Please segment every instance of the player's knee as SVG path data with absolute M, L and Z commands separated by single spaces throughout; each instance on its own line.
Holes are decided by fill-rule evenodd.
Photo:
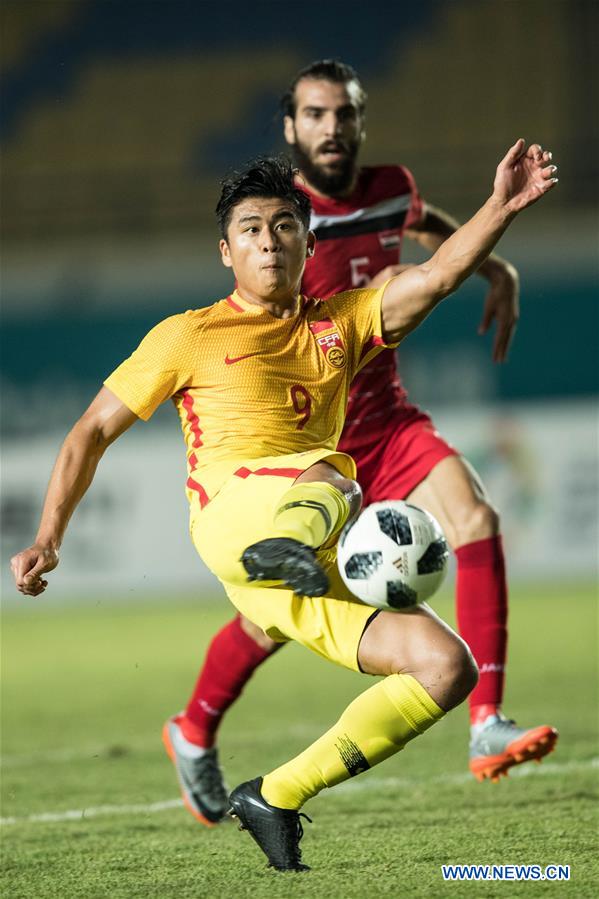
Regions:
M 500 532 L 500 518 L 498 512 L 490 503 L 481 501 L 461 510 L 454 522 L 454 534 L 455 548 L 480 540 L 495 536 Z
M 447 655 L 445 659 L 444 680 L 447 697 L 444 704 L 444 708 L 448 709 L 463 702 L 472 691 L 478 682 L 479 676 L 478 667 L 468 646 L 461 638 L 457 638 Z
M 442 647 L 436 646 L 431 652 L 429 659 L 421 663 L 422 674 L 425 683 L 430 685 L 429 691 L 441 707 L 446 711 L 462 703 L 478 683 L 478 667 L 467 644 L 457 634 L 453 634 L 451 639 L 443 641 Z

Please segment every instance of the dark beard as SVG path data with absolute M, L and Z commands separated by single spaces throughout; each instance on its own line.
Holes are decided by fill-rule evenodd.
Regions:
M 308 153 L 297 140 L 291 147 L 293 162 L 305 177 L 309 185 L 313 186 L 319 192 L 326 196 L 337 197 L 346 193 L 354 180 L 358 147 L 357 143 L 348 147 L 348 156 L 341 161 L 337 170 L 333 172 L 328 172 L 322 167 L 313 162 Z

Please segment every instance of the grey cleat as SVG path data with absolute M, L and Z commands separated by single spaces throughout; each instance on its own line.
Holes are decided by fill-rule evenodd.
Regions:
M 539 763 L 543 757 L 554 750 L 559 734 L 555 728 L 545 725 L 527 729 L 517 727 L 514 721 L 499 715 L 493 715 L 479 728 L 475 730 L 470 743 L 470 754 L 469 768 L 478 781 L 488 779 L 497 783 L 502 775 L 507 776 L 509 768 L 533 759 Z
M 205 749 L 200 756 L 192 750 L 198 748 L 189 743 L 191 751 L 189 755 L 185 753 L 184 748 L 186 741 L 179 724 L 180 716 L 174 716 L 165 722 L 162 733 L 162 737 L 165 748 L 175 768 L 184 804 L 192 815 L 200 822 L 210 827 L 215 826 L 224 818 L 229 806 L 222 772 L 218 764 L 218 754 L 216 748 Z

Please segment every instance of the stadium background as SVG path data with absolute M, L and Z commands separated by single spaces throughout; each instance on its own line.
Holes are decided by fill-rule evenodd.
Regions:
M 596 196 L 598 145 L 596 122 L 597 81 L 592 58 L 596 4 L 583 2 L 378 3 L 367 14 L 358 3 L 290 5 L 298 27 L 285 28 L 277 3 L 111 2 L 104 0 L 21 0 L 3 3 L 2 428 L 4 451 L 2 510 L 5 558 L 33 536 L 44 488 L 59 441 L 106 376 L 155 322 L 176 311 L 204 305 L 230 292 L 230 278 L 217 257 L 213 210 L 222 173 L 254 154 L 283 147 L 276 100 L 297 69 L 314 58 L 335 54 L 357 66 L 369 94 L 365 162 L 403 162 L 414 171 L 424 197 L 464 219 L 486 196 L 497 159 L 519 134 L 555 149 L 560 165 L 560 190 L 517 222 L 499 249 L 519 267 L 522 279 L 522 319 L 508 366 L 490 363 L 490 340 L 475 336 L 485 289 L 475 278 L 401 347 L 401 369 L 413 398 L 433 411 L 440 427 L 479 467 L 504 515 L 513 573 L 518 576 L 589 577 L 596 558 L 598 491 L 594 402 L 597 393 Z M 173 409 L 168 407 L 148 426 L 139 425 L 103 461 L 96 485 L 77 512 L 53 588 L 54 598 L 128 586 L 132 596 L 144 597 L 154 590 L 200 588 L 206 579 L 186 536 L 183 457 Z
M 572 863 L 575 896 L 596 896 L 595 732 L 597 519 L 599 500 L 597 460 L 598 327 L 597 298 L 597 3 L 591 0 L 498 0 L 435 2 L 217 2 L 78 0 L 4 0 L 0 8 L 2 51 L 2 358 L 3 816 L 7 898 L 289 897 L 289 881 L 269 879 L 249 839 L 230 828 L 202 831 L 177 805 L 174 779 L 158 742 L 162 720 L 184 702 L 207 641 L 231 609 L 200 564 L 187 537 L 184 456 L 174 410 L 168 405 L 148 424 L 137 424 L 103 459 L 94 486 L 76 513 L 48 594 L 36 602 L 18 596 L 8 577 L 8 558 L 34 537 L 44 489 L 61 439 L 107 375 L 154 323 L 173 312 L 209 303 L 229 292 L 230 279 L 218 261 L 213 210 L 222 173 L 256 153 L 282 148 L 276 100 L 296 70 L 315 58 L 335 55 L 357 66 L 369 95 L 365 162 L 403 162 L 414 171 L 424 197 L 463 219 L 486 197 L 497 160 L 518 135 L 552 148 L 560 165 L 560 188 L 516 222 L 498 249 L 518 266 L 522 281 L 522 317 L 508 366 L 490 363 L 491 339 L 475 335 L 485 288 L 474 278 L 401 346 L 401 370 L 415 400 L 431 409 L 441 428 L 477 465 L 503 513 L 513 582 L 507 711 L 523 722 L 549 721 L 562 731 L 559 750 L 552 759 L 495 787 L 478 787 L 465 771 L 466 712 L 459 709 L 399 758 L 319 800 L 305 840 L 307 858 L 318 870 L 293 895 L 343 897 L 444 895 L 438 861 Z M 223 757 L 230 784 L 274 766 L 320 734 L 365 683 L 291 647 L 260 670 L 223 726 Z M 520 896 L 517 885 L 485 884 L 484 896 Z M 452 620 L 450 584 L 434 605 Z M 540 895 L 543 885 L 526 884 L 526 896 Z

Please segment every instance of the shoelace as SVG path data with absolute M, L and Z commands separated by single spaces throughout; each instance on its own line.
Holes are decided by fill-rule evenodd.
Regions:
M 507 727 L 511 728 L 516 726 L 516 722 L 512 719 L 500 718 L 489 726 L 489 730 L 496 728 L 501 729 Z
M 502 735 L 503 730 L 510 730 L 517 725 L 513 719 L 499 718 L 497 720 L 483 728 L 473 745 L 477 746 L 478 750 L 489 753 L 493 751 L 493 736 Z M 512 737 L 512 734 L 507 735 Z
M 313 823 L 311 818 L 306 814 L 300 811 L 295 822 L 296 826 L 296 831 L 294 835 L 295 845 L 293 848 L 294 852 L 294 862 L 301 862 L 301 851 L 299 847 L 299 843 L 303 837 L 304 831 L 300 818 L 306 819 L 309 823 Z
M 301 862 L 301 851 L 299 847 L 299 843 L 304 835 L 304 830 L 300 820 L 301 817 L 305 818 L 311 824 L 313 820 L 303 812 L 299 812 L 293 823 L 289 821 L 289 826 L 285 827 L 280 836 L 278 849 L 282 852 L 284 856 L 291 856 L 285 861 L 291 861 L 296 864 Z M 269 866 L 276 864 L 272 859 L 272 855 L 269 854 Z

